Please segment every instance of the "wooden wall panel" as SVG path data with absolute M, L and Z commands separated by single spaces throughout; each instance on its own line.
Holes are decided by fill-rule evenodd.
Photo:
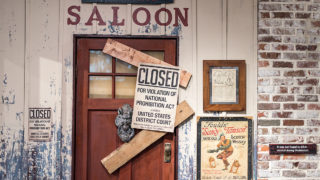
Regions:
M 1 141 L 0 150 L 0 179 L 4 179 L 4 177 L 8 179 L 22 179 L 24 173 L 23 168 L 25 167 L 23 162 L 24 158 L 23 148 L 24 132 L 23 124 L 24 120 L 24 78 L 25 34 L 25 3 L 18 0 L 2 0 L 0 8 L 0 41 L 1 39 L 0 48 L 0 143 Z
M 60 176 L 61 164 L 61 97 L 62 63 L 59 57 L 59 16 L 60 6 L 59 1 L 53 0 L 36 1 L 30 0 L 26 0 L 26 56 L 25 77 L 26 107 L 24 112 L 26 113 L 24 126 L 25 130 L 25 151 L 27 162 L 27 169 L 23 178 L 34 179 L 45 178 L 54 179 Z M 28 121 L 27 114 L 29 107 L 52 107 L 52 138 L 50 142 L 32 142 L 28 140 Z

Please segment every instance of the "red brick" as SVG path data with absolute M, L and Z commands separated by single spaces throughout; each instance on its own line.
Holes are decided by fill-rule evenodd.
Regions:
M 303 126 L 304 125 L 304 121 L 302 120 L 284 120 L 283 123 L 284 126 Z
M 314 88 L 312 87 L 304 87 L 303 92 L 303 94 L 313 94 L 314 92 Z
M 286 4 L 282 5 L 282 10 L 287 11 L 303 11 L 304 9 L 304 5 L 302 4 Z
M 258 85 L 261 86 L 266 86 L 270 85 L 270 79 L 261 78 L 259 79 L 258 80 Z
M 281 53 L 271 52 L 262 52 L 261 54 L 260 52 L 260 57 L 264 59 L 280 59 L 281 57 Z
M 309 136 L 307 139 L 307 143 L 312 143 L 319 144 L 320 142 L 320 136 Z
M 268 128 L 260 128 L 259 126 L 258 130 L 258 134 L 261 135 L 266 135 L 270 132 L 268 132 Z
M 305 19 L 310 18 L 311 14 L 312 13 L 296 13 L 295 17 L 301 19 Z
M 283 155 L 283 160 L 302 160 L 306 159 L 306 156 L 304 155 Z
M 269 145 L 263 144 L 259 144 L 258 147 L 258 152 L 269 152 Z
M 320 53 L 308 53 L 308 60 L 320 60 Z
M 258 97 L 258 101 L 269 101 L 270 97 L 270 95 L 263 94 L 259 94 Z
M 259 28 L 258 30 L 258 34 L 261 35 L 266 35 L 270 34 L 270 30 L 268 29 Z
M 300 68 L 318 68 L 318 62 L 312 61 L 300 61 L 302 62 L 297 62 L 297 67 Z
M 289 18 L 293 17 L 293 13 L 287 12 L 273 12 L 271 17 L 274 18 Z
M 278 103 L 258 103 L 258 110 L 279 110 L 280 108 L 280 104 Z
M 259 119 L 258 121 L 258 125 L 259 127 L 264 126 L 280 126 L 280 120 L 263 120 Z
M 315 51 L 317 49 L 317 45 L 296 45 L 296 50 L 299 51 L 307 51 L 305 50 L 311 51 Z
M 258 113 L 257 117 L 258 115 L 258 118 L 262 118 L 270 116 L 269 115 L 269 113 L 265 111 L 260 111 L 256 112 Z
M 268 12 L 260 12 L 260 18 L 270 18 L 270 13 Z
M 277 86 L 283 86 L 287 85 L 285 86 L 292 85 L 294 84 L 294 80 L 291 78 L 286 78 L 282 79 L 277 78 L 273 79 L 272 85 Z
M 308 110 L 320 110 L 320 104 L 308 104 Z
M 258 169 L 268 169 L 269 167 L 269 162 L 262 161 L 258 161 Z
M 289 162 L 275 161 L 277 162 L 272 162 L 271 167 L 273 169 L 292 169 L 293 167 L 293 162 Z
M 297 79 L 297 81 L 298 85 L 302 86 L 303 85 L 310 85 L 317 86 L 319 82 L 319 80 L 317 79 Z
M 320 21 L 311 21 L 312 26 L 317 28 L 320 27 Z
M 258 143 L 265 144 L 275 143 L 279 143 L 278 137 L 276 136 L 259 136 L 258 139 Z
M 258 160 L 261 161 L 271 161 L 280 160 L 280 155 L 269 155 L 269 153 L 258 153 Z
M 320 5 L 318 4 L 313 4 L 308 6 L 308 11 L 320 11 Z
M 304 137 L 302 136 L 294 136 L 290 135 L 292 136 L 283 136 L 282 144 L 283 143 L 303 143 L 304 141 Z
M 277 93 L 283 94 L 287 94 L 288 92 L 288 88 L 286 87 L 279 87 L 277 91 Z
M 290 71 L 286 71 L 284 72 L 284 76 L 289 77 L 287 76 L 292 77 L 304 77 L 305 76 L 305 72 L 303 70 L 299 70 L 293 71 L 294 70 Z
M 272 31 L 273 34 L 278 35 L 294 35 L 295 33 L 295 29 L 293 28 L 283 28 L 277 27 L 279 28 L 274 28 Z
M 263 28 L 266 27 L 278 27 L 282 26 L 282 22 L 281 20 L 273 19 L 263 19 L 259 21 L 259 27 Z
M 284 111 L 285 110 L 304 110 L 305 108 L 305 104 L 301 104 L 300 102 L 300 104 L 294 103 L 286 103 L 288 104 L 283 104 Z
M 282 51 L 290 51 L 294 50 L 294 46 L 290 44 L 272 44 L 271 49 L 271 50 Z
M 258 61 L 258 67 L 268 67 L 269 66 L 269 62 L 267 61 Z
M 293 63 L 291 62 L 278 61 L 274 61 L 276 62 L 273 62 L 273 67 L 278 68 L 292 68 L 293 67 Z
M 293 112 L 273 112 L 272 115 L 273 118 L 292 118 L 293 114 Z
M 259 4 L 259 10 L 273 11 L 277 11 L 281 10 L 281 5 L 279 4 Z
M 320 120 L 316 120 L 312 119 L 313 120 L 308 120 L 307 123 L 308 126 L 320 126 Z
M 318 102 L 318 96 L 316 95 L 298 95 L 297 97 L 297 101 L 302 102 Z
M 319 133 L 319 128 L 296 128 L 296 134 L 301 135 L 318 135 Z
M 294 132 L 294 128 L 272 128 L 272 134 L 277 135 L 278 135 L 293 134 Z
M 305 43 L 307 42 L 307 38 L 306 37 L 298 36 L 286 36 L 288 37 L 284 37 L 284 42 L 287 43 Z
M 257 41 L 262 42 L 281 42 L 282 40 L 280 36 L 261 36 L 257 39 L 260 39 Z
M 290 90 L 291 93 L 294 94 L 299 94 L 300 92 L 300 87 L 292 87 Z
M 299 162 L 298 169 L 317 169 L 318 165 L 316 162 Z
M 294 101 L 294 96 L 292 95 L 277 95 L 273 96 L 273 101 L 276 102 L 283 102 Z
M 287 27 L 305 27 L 306 25 L 306 21 L 304 20 L 287 20 L 284 22 L 284 26 Z
M 316 77 L 320 77 L 320 70 L 309 70 L 308 73 L 310 76 Z
M 294 170 L 284 170 L 282 173 L 283 177 L 297 177 L 301 178 L 302 177 L 306 177 L 306 172 L 302 171 Z
M 283 59 L 298 60 L 302 60 L 306 58 L 306 54 L 304 53 L 284 53 L 283 58 Z

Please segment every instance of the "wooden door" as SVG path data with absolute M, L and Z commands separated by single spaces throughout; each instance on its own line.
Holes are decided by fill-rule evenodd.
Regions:
M 111 175 L 105 170 L 101 163 L 101 159 L 106 156 L 122 144 L 117 134 L 117 130 L 114 122 L 117 115 L 117 109 L 126 103 L 133 105 L 134 92 L 137 68 L 101 52 L 106 42 L 107 38 L 77 38 L 76 41 L 76 92 L 75 133 L 75 158 L 74 162 L 75 180 L 81 179 L 98 180 L 103 179 L 122 180 L 167 180 L 174 179 L 175 173 L 175 134 L 169 134 L 159 140 Z M 115 38 L 116 40 L 136 49 L 147 53 L 176 66 L 176 39 L 137 39 Z M 164 143 L 171 143 L 172 152 L 171 163 L 164 163 Z

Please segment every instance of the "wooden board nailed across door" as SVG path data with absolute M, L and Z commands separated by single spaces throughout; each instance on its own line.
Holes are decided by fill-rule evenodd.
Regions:
M 75 179 L 152 179 L 167 180 L 174 179 L 175 173 L 175 134 L 168 134 L 153 144 L 118 170 L 111 175 L 105 169 L 101 163 L 100 160 L 110 153 L 122 144 L 121 140 L 118 138 L 114 121 L 117 114 L 117 109 L 126 103 L 132 106 L 133 102 L 136 73 L 136 67 L 103 53 L 102 50 L 108 38 L 76 38 L 77 46 L 75 63 L 77 68 L 76 81 L 76 100 L 75 104 L 76 108 L 75 119 L 75 159 L 74 163 L 75 175 Z M 112 38 L 126 45 L 148 54 L 162 59 L 169 64 L 176 65 L 176 49 L 177 39 L 173 38 L 167 39 L 140 39 Z M 172 151 L 171 161 L 168 163 L 164 163 L 164 147 L 166 143 L 170 143 Z

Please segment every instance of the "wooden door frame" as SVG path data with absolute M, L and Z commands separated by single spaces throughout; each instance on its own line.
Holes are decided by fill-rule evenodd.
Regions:
M 118 39 L 116 38 L 129 39 L 171 39 L 176 40 L 176 65 L 179 66 L 179 37 L 177 36 L 143 36 L 145 35 L 135 36 L 126 35 L 124 36 L 102 35 L 80 34 L 73 34 L 73 90 L 72 121 L 72 154 L 71 179 L 75 180 L 75 150 L 76 122 L 75 124 L 76 118 L 76 100 L 77 94 L 76 90 L 77 84 L 77 52 L 78 48 L 77 43 L 79 39 L 88 38 L 92 39 L 111 38 Z M 178 127 L 175 131 L 175 150 L 174 154 L 175 162 L 175 170 L 174 179 L 178 178 L 177 177 L 178 165 L 178 153 L 177 155 L 178 147 L 178 138 L 179 140 L 178 133 Z

